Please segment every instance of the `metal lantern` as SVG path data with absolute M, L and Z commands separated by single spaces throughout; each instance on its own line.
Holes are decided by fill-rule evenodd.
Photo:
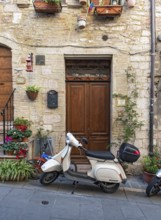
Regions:
M 33 72 L 33 54 L 31 54 L 33 53 L 29 54 L 27 59 L 26 60 L 26 71 L 29 72 Z

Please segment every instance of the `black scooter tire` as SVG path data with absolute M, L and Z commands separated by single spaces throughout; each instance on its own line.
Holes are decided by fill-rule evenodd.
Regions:
M 100 187 L 103 192 L 108 193 L 113 193 L 117 191 L 120 185 L 119 183 L 112 183 L 100 182 Z
M 148 185 L 146 189 L 146 193 L 148 197 L 156 195 L 160 190 L 161 182 L 161 180 L 157 177 L 155 176 L 152 180 Z
M 54 172 L 42 173 L 42 175 L 40 177 L 40 183 L 43 185 L 48 185 L 52 183 L 53 182 L 58 178 L 59 174 L 57 171 L 52 171 Z

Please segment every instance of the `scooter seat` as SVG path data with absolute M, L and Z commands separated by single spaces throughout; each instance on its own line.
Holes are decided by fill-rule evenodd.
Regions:
M 114 160 L 115 158 L 115 157 L 111 152 L 107 151 L 87 151 L 89 150 L 85 151 L 86 156 L 97 158 L 101 159 L 110 160 Z

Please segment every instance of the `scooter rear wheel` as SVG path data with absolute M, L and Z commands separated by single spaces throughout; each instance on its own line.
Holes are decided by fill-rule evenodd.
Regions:
M 161 189 L 160 190 L 161 183 L 160 179 L 155 176 L 152 180 L 148 185 L 146 189 L 146 193 L 148 197 L 152 196 L 157 194 Z
M 42 173 L 42 175 L 40 177 L 40 183 L 44 185 L 48 185 L 55 181 L 57 178 L 59 174 L 57 171 L 52 171 L 54 172 Z
M 117 191 L 119 187 L 120 184 L 118 183 L 114 183 L 100 182 L 100 187 L 103 192 L 108 193 L 113 193 Z

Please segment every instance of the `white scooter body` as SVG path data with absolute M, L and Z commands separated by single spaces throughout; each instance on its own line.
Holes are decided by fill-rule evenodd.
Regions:
M 87 171 L 86 175 L 85 173 L 75 172 L 70 170 L 71 158 L 71 153 L 72 147 L 78 147 L 76 148 L 82 147 L 82 145 L 71 133 L 67 133 L 67 144 L 63 150 L 44 163 L 41 168 L 44 173 L 49 172 L 55 171 L 59 172 L 63 171 L 64 175 L 69 179 L 73 180 L 74 181 L 91 182 L 95 183 L 99 182 L 112 183 L 117 183 L 126 182 L 127 178 L 125 173 L 122 167 L 117 159 L 102 159 L 94 157 L 88 156 L 87 157 L 91 165 L 91 169 Z

